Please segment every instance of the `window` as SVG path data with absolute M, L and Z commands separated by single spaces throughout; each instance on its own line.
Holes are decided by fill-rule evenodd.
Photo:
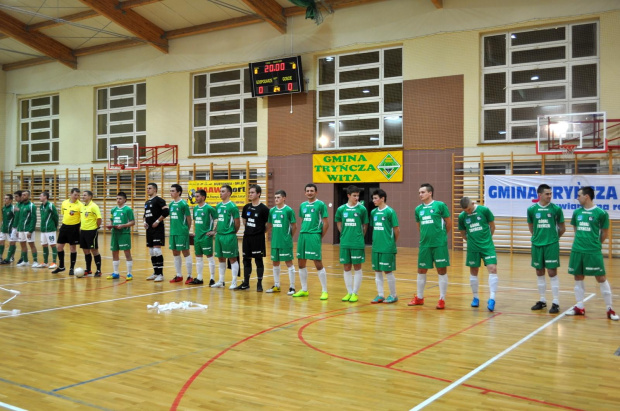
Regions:
M 257 100 L 251 96 L 251 85 L 248 69 L 237 69 L 228 71 L 203 74 L 198 74 L 193 77 L 193 155 L 209 155 L 251 153 L 257 153 Z
M 316 149 L 320 150 L 331 149 L 368 148 L 402 146 L 403 142 L 402 129 L 403 104 L 402 93 L 403 84 L 402 73 L 402 48 L 393 48 L 319 58 L 318 64 Z
M 597 111 L 599 100 L 599 80 L 598 23 L 581 23 L 547 28 L 490 35 L 482 38 L 483 57 L 482 62 L 482 142 L 535 140 L 537 136 L 537 117 L 546 115 Z
M 140 147 L 146 146 L 146 83 L 138 83 L 97 89 L 97 123 L 96 160 L 108 160 L 109 145 L 138 143 Z
M 20 164 L 28 164 L 54 162 L 59 162 L 59 95 L 39 97 L 29 99 L 21 100 L 20 105 Z

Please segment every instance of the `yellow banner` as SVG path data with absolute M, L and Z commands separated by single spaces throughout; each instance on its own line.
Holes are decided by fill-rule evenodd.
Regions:
M 206 191 L 207 196 L 206 201 L 209 205 L 214 206 L 221 202 L 220 193 L 221 187 L 226 184 L 230 185 L 233 190 L 231 197 L 231 200 L 238 206 L 244 206 L 247 202 L 247 180 L 210 180 L 206 181 L 188 181 L 188 189 L 187 202 L 190 207 L 196 204 L 196 202 L 193 196 L 196 190 L 202 189 Z
M 353 183 L 357 182 L 361 183 L 382 182 L 403 182 L 403 151 L 386 151 L 384 152 L 344 153 L 332 154 L 317 154 L 313 155 L 313 183 Z

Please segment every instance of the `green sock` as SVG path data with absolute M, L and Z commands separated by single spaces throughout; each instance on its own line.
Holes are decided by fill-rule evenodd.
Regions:
M 9 260 L 10 262 L 11 257 L 12 259 L 14 255 L 16 250 L 16 245 L 10 245 L 9 248 L 7 256 L 7 260 Z
M 38 254 L 35 250 L 35 252 L 32 252 L 33 262 L 37 262 L 37 258 Z
M 3 252 L 4 254 L 5 245 L 3 244 L 1 245 L 0 246 L 0 260 L 2 260 Z
M 44 247 L 43 250 L 43 255 L 44 263 L 46 264 L 48 263 L 49 251 L 49 247 Z
M 52 255 L 53 263 L 56 263 L 57 261 L 57 249 L 58 248 L 54 247 L 52 249 Z
M 22 251 L 21 254 L 21 258 L 23 262 L 28 262 L 28 255 L 27 251 L 25 252 Z

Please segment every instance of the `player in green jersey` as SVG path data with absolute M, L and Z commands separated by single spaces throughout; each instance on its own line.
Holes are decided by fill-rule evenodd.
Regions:
M 495 295 L 497 291 L 498 282 L 497 269 L 497 259 L 492 237 L 495 230 L 494 216 L 491 211 L 487 207 L 475 204 L 469 197 L 463 197 L 460 201 L 460 205 L 463 210 L 460 214 L 458 220 L 458 224 L 459 230 L 463 238 L 467 243 L 466 266 L 470 267 L 470 284 L 473 294 L 473 300 L 470 306 L 475 307 L 479 307 L 479 298 L 478 291 L 479 285 L 478 274 L 482 259 L 489 272 L 489 279 L 488 279 L 490 294 L 487 305 L 487 309 L 492 312 L 495 308 Z
M 214 288 L 223 288 L 225 284 L 226 260 L 228 258 L 231 264 L 232 278 L 231 290 L 237 287 L 237 279 L 239 271 L 239 265 L 238 260 L 239 252 L 237 234 L 240 227 L 240 217 L 238 208 L 236 204 L 230 200 L 232 193 L 232 187 L 229 185 L 223 185 L 220 190 L 220 197 L 222 201 L 216 207 L 218 218 L 216 229 L 215 246 L 215 255 L 218 259 L 219 263 L 219 275 L 218 282 L 213 285 Z
M 4 197 L 4 205 L 2 209 L 2 224 L 0 232 L 0 265 L 6 264 L 10 264 L 11 260 L 16 248 L 16 239 L 12 235 L 13 225 L 15 214 L 13 203 L 13 194 L 6 194 Z M 5 246 L 5 241 L 9 241 L 9 249 L 7 255 L 7 259 L 2 259 Z
M 375 272 L 375 280 L 378 294 L 371 302 L 372 304 L 383 303 L 394 303 L 398 301 L 396 290 L 396 280 L 393 272 L 396 268 L 396 256 L 397 252 L 396 243 L 400 234 L 398 218 L 396 212 L 386 204 L 387 196 L 386 192 L 380 188 L 372 192 L 373 203 L 377 207 L 371 211 L 371 221 L 373 226 L 372 241 L 372 267 Z M 384 292 L 383 276 L 385 273 L 390 291 L 390 295 L 385 299 Z
M 207 194 L 205 190 L 199 189 L 194 193 L 194 197 L 196 204 L 193 209 L 194 233 L 190 234 L 194 239 L 194 247 L 196 258 L 196 267 L 197 277 L 190 283 L 194 285 L 200 285 L 204 284 L 203 277 L 204 264 L 203 255 L 207 256 L 210 274 L 210 280 L 209 285 L 211 286 L 215 284 L 214 276 L 215 272 L 215 264 L 213 248 L 213 239 L 216 233 L 217 213 L 215 209 L 205 202 Z
M 423 305 L 427 271 L 434 266 L 437 268 L 440 297 L 436 309 L 444 309 L 448 283 L 447 268 L 450 264 L 447 242 L 447 237 L 452 227 L 449 210 L 445 203 L 433 199 L 434 187 L 426 182 L 419 187 L 419 196 L 422 203 L 415 208 L 415 217 L 420 233 L 420 243 L 418 259 L 417 293 L 408 304 L 410 306 Z
M 302 219 L 300 233 L 298 240 L 297 251 L 297 255 L 299 266 L 299 272 L 302 289 L 292 295 L 298 297 L 308 296 L 308 290 L 307 281 L 308 275 L 306 265 L 308 259 L 313 260 L 315 266 L 318 271 L 318 275 L 322 288 L 321 300 L 328 300 L 327 283 L 327 274 L 322 262 L 322 255 L 321 242 L 329 227 L 327 207 L 324 202 L 316 198 L 318 190 L 316 185 L 310 183 L 305 186 L 305 195 L 308 200 L 300 205 L 299 216 Z
M 269 212 L 267 224 L 267 234 L 271 233 L 271 259 L 273 264 L 274 286 L 266 291 L 268 293 L 275 293 L 280 292 L 280 262 L 284 261 L 287 267 L 289 276 L 289 290 L 287 294 L 291 295 L 295 294 L 295 268 L 293 264 L 293 237 L 297 229 L 295 213 L 293 209 L 286 204 L 286 193 L 283 189 L 275 192 L 275 206 Z
M 581 188 L 578 192 L 578 200 L 582 208 L 575 210 L 571 219 L 571 224 L 575 230 L 575 235 L 568 266 L 568 273 L 573 275 L 575 280 L 575 286 L 574 290 L 577 303 L 572 309 L 566 312 L 568 316 L 585 315 L 585 308 L 584 304 L 585 292 L 584 280 L 586 276 L 594 276 L 600 287 L 601 292 L 607 307 L 607 317 L 617 322 L 620 318 L 612 308 L 612 293 L 610 285 L 607 280 L 602 251 L 602 245 L 609 236 L 609 217 L 608 213 L 594 204 L 594 188 L 589 186 Z
M 49 201 L 49 192 L 45 191 L 40 194 L 40 199 L 41 203 L 40 208 L 40 216 L 41 218 L 40 227 L 41 234 L 40 238 L 43 251 L 43 256 L 44 262 L 38 266 L 41 268 L 49 267 L 51 269 L 57 268 L 56 264 L 57 256 L 57 231 L 59 219 L 59 214 L 54 204 Z M 49 257 L 49 248 L 52 248 L 52 264 L 48 265 Z
M 119 251 L 123 249 L 126 259 L 126 263 L 127 271 L 126 280 L 130 282 L 133 278 L 132 274 L 133 268 L 133 262 L 131 252 L 131 227 L 135 225 L 135 220 L 133 211 L 130 207 L 126 205 L 127 198 L 126 193 L 121 191 L 117 195 L 116 200 L 117 206 L 112 208 L 110 216 L 110 224 L 106 227 L 112 231 L 110 243 L 113 259 L 113 273 L 106 278 L 109 279 L 120 279 L 120 260 Z
M 348 202 L 340 206 L 337 210 L 335 216 L 335 221 L 341 234 L 340 239 L 340 262 L 344 267 L 344 279 L 347 293 L 341 301 L 358 302 L 358 296 L 363 276 L 362 269 L 362 265 L 365 261 L 365 235 L 368 228 L 368 213 L 365 206 L 359 203 L 360 189 L 352 184 L 347 189 Z M 351 268 L 355 269 L 354 278 L 351 272 Z
M 553 301 L 548 313 L 555 314 L 559 313 L 559 278 L 557 274 L 557 269 L 560 265 L 560 253 L 559 240 L 565 231 L 564 215 L 562 209 L 555 204 L 551 203 L 552 193 L 551 187 L 546 184 L 540 184 L 537 190 L 539 200 L 527 209 L 527 215 L 528 228 L 531 234 L 531 266 L 535 267 L 540 298 L 530 310 L 541 310 L 547 307 L 545 295 L 546 291 L 545 268 L 548 273 L 552 291 Z
M 192 272 L 193 261 L 190 255 L 190 247 L 189 234 L 192 222 L 191 212 L 187 203 L 182 198 L 182 187 L 178 184 L 173 184 L 169 190 L 173 201 L 169 203 L 170 227 L 170 243 L 169 247 L 173 254 L 176 276 L 171 279 L 170 283 L 183 282 L 182 269 L 182 263 L 181 254 L 183 254 L 188 275 L 185 283 L 189 284 L 193 281 Z
M 17 229 L 18 231 L 18 241 L 20 242 L 21 250 L 21 263 L 18 263 L 17 266 L 28 266 L 28 245 L 32 253 L 33 259 L 32 268 L 38 268 L 39 264 L 37 258 L 38 253 L 36 248 L 34 231 L 35 231 L 37 220 L 36 206 L 30 201 L 30 190 L 22 190 L 21 201 L 19 205 L 19 216 Z

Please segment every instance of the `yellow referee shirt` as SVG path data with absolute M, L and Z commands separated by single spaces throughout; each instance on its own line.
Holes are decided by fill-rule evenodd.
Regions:
M 81 220 L 81 210 L 84 205 L 81 201 L 77 200 L 73 203 L 68 199 L 64 200 L 61 206 L 61 213 L 63 217 L 62 223 L 68 225 L 75 225 L 80 224 Z
M 98 229 L 97 220 L 101 219 L 101 215 L 99 207 L 92 201 L 86 205 L 83 205 L 81 209 L 81 230 L 94 230 Z

